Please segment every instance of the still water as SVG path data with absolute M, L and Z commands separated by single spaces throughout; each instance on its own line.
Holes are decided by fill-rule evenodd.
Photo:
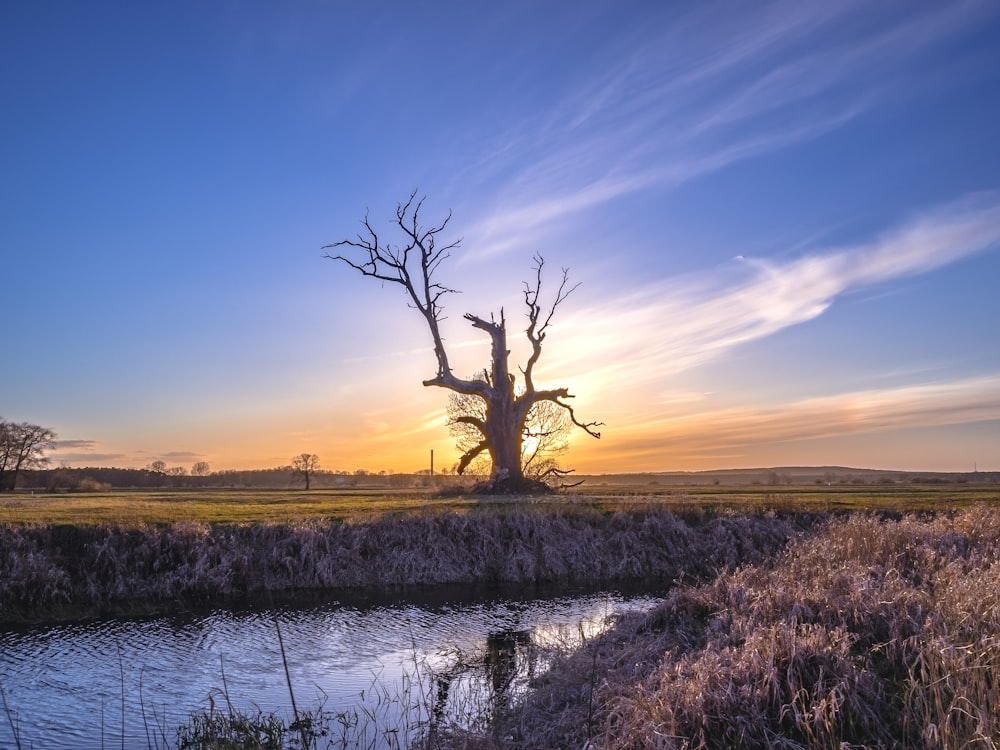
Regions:
M 648 593 L 612 591 L 472 591 L 445 586 L 390 598 L 357 597 L 259 609 L 182 612 L 163 617 L 0 629 L 0 685 L 8 710 L 0 715 L 0 748 L 15 748 L 15 730 L 22 748 L 86 749 L 173 747 L 177 729 L 193 713 L 231 704 L 241 711 L 263 710 L 291 717 L 291 703 L 278 636 L 280 630 L 297 709 L 318 709 L 362 717 L 356 726 L 342 730 L 360 744 L 369 744 L 375 724 L 399 726 L 445 718 L 469 724 L 469 705 L 489 705 L 490 701 L 514 699 L 530 677 L 546 669 L 546 646 L 572 645 L 607 628 L 615 614 L 650 608 L 658 600 Z M 377 722 L 363 721 L 371 713 L 379 716 Z

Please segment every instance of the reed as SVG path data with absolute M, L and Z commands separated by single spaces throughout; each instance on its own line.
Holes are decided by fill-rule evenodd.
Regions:
M 567 658 L 545 675 L 507 726 L 504 747 L 599 748 L 833 748 L 856 747 L 953 749 L 971 747 L 995 748 L 1000 742 L 1000 684 L 1000 512 L 989 505 L 959 512 L 888 519 L 871 516 L 833 519 L 794 542 L 777 559 L 723 573 L 710 583 L 675 589 L 653 613 L 622 620 L 615 629 Z M 588 685 L 599 685 L 592 704 Z
M 652 612 L 622 617 L 612 630 L 577 647 L 548 650 L 530 685 L 499 685 L 509 699 L 499 703 L 488 691 L 463 689 L 446 667 L 433 670 L 418 661 L 396 693 L 374 679 L 366 701 L 348 712 L 296 711 L 297 720 L 232 710 L 222 673 L 227 712 L 212 707 L 179 730 L 178 745 L 185 748 L 398 747 L 489 750 L 530 748 L 708 750 L 727 748 L 861 748 L 951 750 L 1000 744 L 1000 508 L 985 503 L 950 512 L 816 516 L 674 514 L 648 508 L 606 515 L 597 512 L 432 514 L 345 524 L 310 522 L 253 527 L 189 525 L 96 529 L 0 528 L 4 563 L 72 598 L 79 590 L 109 598 L 146 590 L 167 597 L 241 586 L 246 589 L 468 581 L 601 580 L 658 576 L 674 584 Z M 467 672 L 479 656 L 457 653 L 450 663 Z M 12 593 L 24 585 L 0 579 Z M 84 562 L 58 568 L 74 555 Z
M 11 735 L 14 741 L 17 750 L 21 750 L 21 744 L 19 727 L 13 711 L 8 704 L 6 697 L 6 693 L 2 687 L 0 687 L 0 700 L 2 700 L 4 713 L 9 725 L 11 731 Z
M 228 597 L 257 597 L 279 592 L 462 583 L 586 583 L 659 579 L 667 582 L 701 579 L 743 563 L 774 556 L 795 533 L 815 522 L 815 517 L 724 513 L 682 517 L 663 509 L 642 508 L 610 514 L 568 507 L 555 510 L 511 509 L 505 512 L 439 513 L 377 518 L 353 523 L 314 520 L 291 523 L 243 525 L 182 522 L 166 525 L 42 526 L 0 525 L 0 620 L 53 618 L 114 612 L 128 607 L 154 609 L 169 602 L 216 603 Z
M 435 670 L 415 653 L 399 684 L 386 685 L 376 673 L 368 690 L 362 691 L 355 706 L 337 711 L 326 710 L 324 701 L 314 709 L 293 708 L 294 721 L 288 722 L 284 716 L 255 709 L 248 711 L 234 709 L 225 690 L 219 691 L 225 699 L 226 710 L 217 709 L 213 699 L 208 710 L 191 716 L 187 723 L 177 729 L 175 743 L 162 747 L 180 750 L 321 750 L 433 750 L 437 748 L 483 748 L 481 736 L 486 730 L 494 696 L 480 686 L 450 691 L 446 706 L 441 703 L 440 679 L 473 670 L 476 656 L 453 653 L 453 664 Z

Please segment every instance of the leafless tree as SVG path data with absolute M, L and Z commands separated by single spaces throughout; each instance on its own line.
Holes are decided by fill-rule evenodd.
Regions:
M 56 435 L 51 429 L 24 422 L 18 424 L 0 418 L 0 491 L 11 490 L 15 488 L 20 473 L 24 470 L 47 466 L 49 459 L 43 454 L 54 447 Z
M 395 245 L 381 239 L 367 216 L 363 220 L 364 231 L 352 239 L 341 240 L 324 248 L 341 248 L 340 253 L 325 257 L 343 262 L 365 276 L 402 287 L 410 303 L 423 317 L 430 333 L 437 363 L 437 375 L 422 382 L 426 386 L 437 386 L 481 399 L 485 405 L 484 416 L 465 415 L 458 420 L 474 428 L 482 438 L 462 456 L 459 466 L 462 470 L 479 455 L 487 453 L 492 461 L 491 477 L 482 489 L 487 492 L 506 493 L 545 490 L 546 485 L 525 478 L 521 460 L 525 421 L 533 407 L 540 402 L 549 402 L 564 410 L 574 425 L 598 439 L 600 422 L 582 422 L 567 401 L 573 397 L 566 388 L 538 388 L 534 380 L 534 370 L 541 356 L 543 344 L 557 309 L 578 286 L 569 284 L 568 269 L 563 269 L 562 276 L 549 305 L 543 305 L 541 295 L 544 260 L 539 254 L 534 257 L 534 281 L 524 283 L 523 293 L 528 323 L 525 333 L 532 352 L 520 370 L 522 381 L 520 385 L 508 362 L 507 329 L 503 310 L 487 319 L 467 312 L 463 317 L 471 326 L 484 332 L 491 341 L 492 361 L 482 378 L 459 378 L 452 371 L 440 327 L 443 316 L 442 298 L 456 291 L 440 282 L 436 275 L 441 265 L 459 245 L 459 241 L 438 245 L 438 237 L 450 222 L 450 213 L 440 224 L 425 227 L 419 222 L 423 199 L 417 200 L 415 191 L 405 203 L 397 205 L 395 224 L 402 233 L 403 245 Z
M 200 477 L 207 476 L 210 472 L 210 466 L 208 462 L 203 461 L 199 461 L 192 465 L 191 472 L 192 476 Z
M 564 479 L 574 470 L 561 468 L 559 458 L 568 452 L 570 434 L 574 426 L 566 411 L 552 401 L 540 401 L 535 404 L 528 414 L 523 428 L 521 450 L 521 468 L 526 479 L 542 481 L 552 486 L 565 486 Z M 448 399 L 448 427 L 463 457 L 478 446 L 482 439 L 482 434 L 475 426 L 462 419 L 468 415 L 482 420 L 486 419 L 486 403 L 477 396 L 452 391 Z M 480 453 L 476 458 L 464 465 L 460 463 L 456 468 L 457 473 L 481 474 L 489 468 L 488 455 Z
M 319 467 L 320 464 L 318 454 L 303 453 L 296 456 L 292 459 L 292 469 L 304 478 L 306 491 L 310 489 L 310 481 L 311 477 Z
M 165 461 L 159 460 L 155 460 L 150 463 L 146 466 L 146 470 L 158 474 L 165 474 L 167 470 L 167 466 Z

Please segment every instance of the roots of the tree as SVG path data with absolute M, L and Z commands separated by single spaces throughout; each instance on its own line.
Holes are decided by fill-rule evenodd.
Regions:
M 554 492 L 553 488 L 544 482 L 537 480 L 525 478 L 518 479 L 500 478 L 493 478 L 487 481 L 474 485 L 471 491 L 475 494 L 496 495 L 550 494 Z

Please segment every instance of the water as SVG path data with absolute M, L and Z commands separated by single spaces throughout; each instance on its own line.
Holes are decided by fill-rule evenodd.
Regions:
M 0 685 L 23 747 L 83 750 L 122 747 L 130 748 L 171 747 L 178 729 L 192 713 L 225 706 L 226 698 L 239 710 L 273 712 L 291 717 L 291 703 L 276 631 L 279 623 L 297 708 L 381 714 L 387 722 L 399 722 L 401 708 L 385 698 L 419 691 L 425 710 L 415 719 L 462 715 L 471 695 L 489 695 L 486 703 L 514 699 L 530 677 L 546 668 L 545 645 L 572 645 L 605 629 L 614 615 L 630 610 L 647 609 L 657 601 L 650 595 L 615 592 L 471 592 L 450 587 L 421 590 L 420 594 L 386 599 L 345 598 L 302 606 L 186 613 L 147 619 L 126 619 L 0 630 Z M 6 716 L 0 714 L 0 748 L 15 747 L 14 732 Z

